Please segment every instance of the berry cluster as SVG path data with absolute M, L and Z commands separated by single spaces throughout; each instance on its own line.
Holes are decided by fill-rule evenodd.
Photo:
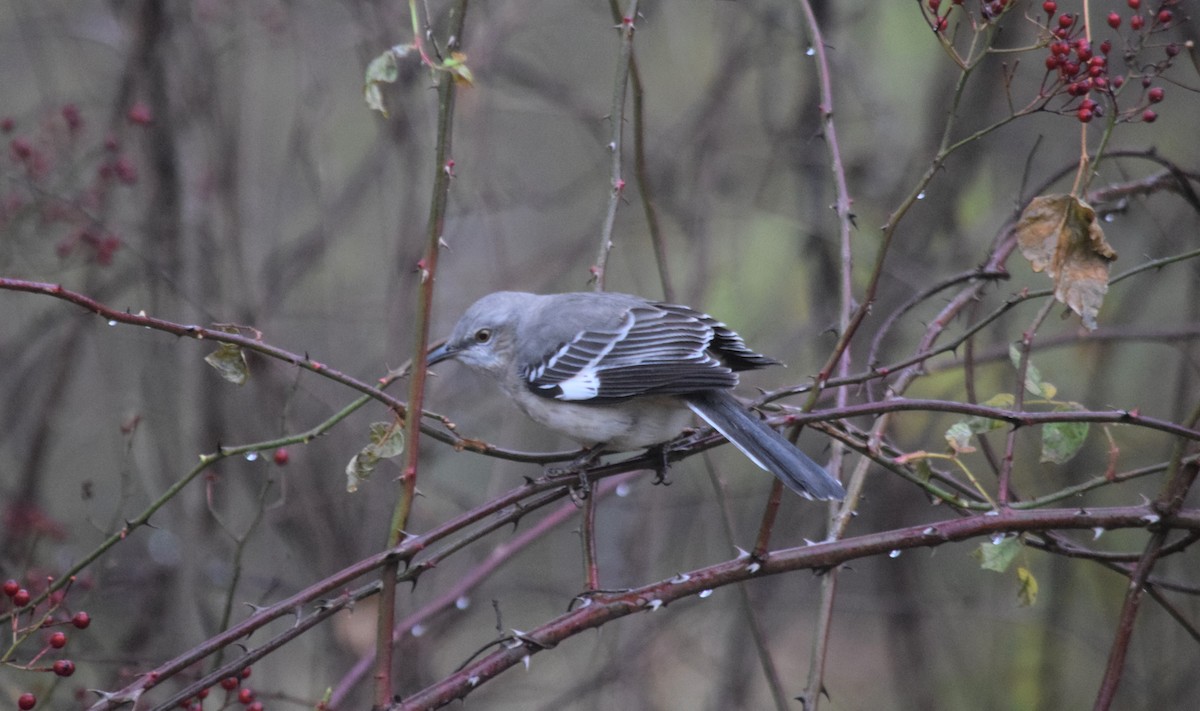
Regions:
M 228 707 L 234 700 L 244 706 L 246 711 L 263 711 L 265 707 L 263 703 L 256 698 L 256 692 L 251 688 L 242 684 L 243 680 L 250 678 L 251 670 L 248 666 L 237 676 L 226 677 L 219 682 L 219 686 L 226 692 L 225 702 L 221 708 Z M 179 702 L 179 708 L 189 711 L 202 711 L 204 701 L 210 694 L 210 689 L 203 689 L 194 697 Z
M 940 34 L 946 32 L 949 26 L 949 13 L 955 6 L 964 6 L 964 0 L 951 0 L 943 5 L 943 0 L 926 0 L 926 5 L 931 15 L 931 25 L 935 32 Z M 980 0 L 979 7 L 979 14 L 985 24 L 993 22 L 1014 4 L 1009 0 Z M 975 18 L 971 18 L 973 25 Z
M 1096 47 L 1086 38 L 1083 19 L 1070 13 L 1058 14 L 1059 3 L 1054 0 L 1045 0 L 1042 4 L 1049 38 L 1045 60 L 1048 81 L 1043 88 L 1043 95 L 1049 98 L 1064 93 L 1068 100 L 1059 111 L 1073 115 L 1083 124 L 1103 115 L 1107 105 L 1118 111 L 1118 97 L 1127 80 L 1126 74 L 1110 75 L 1109 59 L 1114 47 L 1113 39 L 1105 39 Z M 1106 25 L 1119 33 L 1117 39 L 1123 43 L 1122 53 L 1126 66 L 1136 66 L 1136 58 L 1147 43 L 1150 34 L 1162 31 L 1175 22 L 1174 12 L 1170 9 L 1178 0 L 1163 0 L 1150 15 L 1143 14 L 1142 0 L 1126 0 L 1131 13 L 1127 20 L 1130 32 L 1121 34 L 1126 18 L 1114 10 L 1106 16 Z M 1152 123 L 1157 119 L 1157 113 L 1151 106 L 1166 98 L 1162 87 L 1153 85 L 1154 80 L 1166 70 L 1179 52 L 1178 45 L 1171 43 L 1164 47 L 1164 60 L 1143 69 L 1131 78 L 1139 78 L 1143 89 L 1142 96 L 1134 106 L 1118 113 L 1118 120 Z
M 103 224 L 115 187 L 136 185 L 140 179 L 134 158 L 122 149 L 121 141 L 115 133 L 110 133 L 97 145 L 86 140 L 86 125 L 83 112 L 77 105 L 69 103 L 39 120 L 34 128 L 23 132 L 14 117 L 0 117 L 0 135 L 7 137 L 7 156 L 0 155 L 0 174 L 9 178 L 5 192 L 0 193 L 0 232 L 18 226 L 26 218 L 36 219 L 39 225 L 64 225 L 66 234 L 55 244 L 55 252 L 61 260 L 80 252 L 87 261 L 103 266 L 111 264 L 122 243 L 120 237 Z M 126 114 L 127 124 L 135 129 L 154 123 L 150 107 L 139 102 L 130 107 Z M 80 168 L 86 161 L 96 165 L 80 188 L 64 187 L 80 181 L 79 176 L 88 176 L 89 172 Z
M 70 579 L 67 585 L 48 594 L 41 595 L 42 600 L 34 602 L 40 586 L 43 593 L 51 588 L 54 582 L 53 578 L 44 578 L 44 588 L 40 585 L 42 579 L 38 578 L 39 585 L 32 584 L 24 585 L 13 579 L 6 580 L 0 587 L 3 596 L 0 600 L 0 612 L 10 605 L 13 620 L 14 648 L 52 628 L 69 626 L 79 630 L 87 629 L 92 622 L 88 612 L 80 611 L 70 614 L 65 607 L 66 597 L 75 578 Z M 65 631 L 59 629 L 47 632 L 42 639 L 42 648 L 27 661 L 19 663 L 12 657 L 6 661 L 6 665 L 27 671 L 52 673 L 59 677 L 70 677 L 75 673 L 76 664 L 66 657 L 54 660 L 49 666 L 39 665 L 44 656 L 64 649 L 68 645 L 69 637 Z M 27 711 L 37 706 L 38 698 L 33 692 L 24 692 L 17 699 L 18 708 Z M 19 621 L 23 618 L 28 620 L 23 624 Z

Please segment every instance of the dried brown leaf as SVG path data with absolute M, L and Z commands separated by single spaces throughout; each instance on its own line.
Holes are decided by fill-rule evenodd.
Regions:
M 1070 195 L 1048 195 L 1034 198 L 1023 212 L 1016 228 L 1019 245 L 1024 256 L 1029 260 L 1034 271 L 1046 271 L 1055 283 L 1055 297 L 1081 316 L 1084 325 L 1091 330 L 1096 328 L 1096 317 L 1108 287 L 1109 264 L 1118 257 L 1106 240 L 1093 208 Z

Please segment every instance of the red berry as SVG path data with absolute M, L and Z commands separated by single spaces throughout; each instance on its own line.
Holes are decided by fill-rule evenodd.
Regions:
M 248 706 L 247 707 L 247 711 L 263 711 L 264 707 L 262 702 L 256 701 Z
M 1112 12 L 1107 16 L 1107 21 L 1109 26 L 1115 29 L 1119 27 L 1121 23 L 1121 17 L 1117 12 Z
M 1164 90 L 1160 87 L 1155 87 L 1150 89 L 1147 93 L 1148 100 L 1152 103 L 1160 103 L 1164 98 Z
M 1166 45 L 1165 52 L 1168 57 L 1174 57 L 1180 53 L 1180 46 L 1176 43 L 1173 42 Z
M 10 142 L 10 150 L 14 158 L 21 161 L 28 159 L 32 154 L 32 146 L 27 139 L 20 137 L 15 137 Z
M 948 21 L 945 17 L 941 17 L 936 20 L 935 25 L 935 32 L 940 33 L 944 32 L 948 26 Z
M 2 588 L 5 595 L 11 598 L 15 595 L 20 588 L 19 582 L 11 579 L 4 582 Z
M 1153 123 L 1157 118 L 1156 112 L 1150 109 L 1145 109 L 1142 114 L 1142 121 L 1148 123 Z
M 1052 16 L 1056 13 L 1057 9 L 1057 3 L 1053 0 L 1045 0 L 1042 5 L 1043 10 L 1047 15 Z
M 75 665 L 71 660 L 63 659 L 54 661 L 53 670 L 56 675 L 62 677 L 70 677 L 75 671 Z
M 16 607 L 23 607 L 28 604 L 31 598 L 29 591 L 21 587 L 12 597 L 13 602 Z
M 71 132 L 77 132 L 82 126 L 82 119 L 81 114 L 77 106 L 73 104 L 66 104 L 61 108 L 61 113 L 68 127 Z
M 1140 30 L 1144 25 L 1144 20 L 1143 16 L 1139 15 L 1135 15 L 1130 18 L 1130 25 L 1131 29 L 1136 30 Z
M 12 132 L 15 128 L 15 121 L 10 117 L 4 117 L 0 122 L 0 131 L 6 134 Z
M 1123 85 L 1125 80 L 1123 76 L 1118 75 L 1112 79 L 1112 83 L 1114 88 L 1119 89 Z
M 25 692 L 18 697 L 18 708 L 24 711 L 28 711 L 34 708 L 37 702 L 36 697 L 31 693 Z
M 1090 44 L 1086 39 L 1081 39 L 1076 42 L 1076 55 L 1080 62 L 1085 62 L 1091 59 L 1093 53 Z
M 1083 123 L 1087 123 L 1091 121 L 1093 117 L 1093 112 L 1089 109 L 1084 108 L 1080 108 L 1077 112 L 1077 117 L 1079 121 Z
M 281 447 L 276 450 L 273 455 L 273 460 L 276 465 L 280 466 L 284 466 L 288 464 L 290 457 L 288 450 Z
M 1063 15 L 1059 16 L 1058 23 L 1059 27 L 1063 29 L 1070 28 L 1074 21 L 1074 18 L 1072 14 L 1068 13 L 1064 13 Z
M 48 644 L 55 649 L 61 649 L 66 645 L 68 640 L 66 634 L 60 631 L 58 631 L 51 634 L 48 641 Z
M 940 0 L 928 0 L 928 6 L 930 10 L 936 13 L 940 6 Z
M 90 615 L 86 612 L 80 611 L 73 616 L 71 620 L 72 625 L 78 629 L 86 629 L 91 623 Z
M 1139 9 L 1140 5 L 1140 0 L 1127 0 L 1128 6 L 1135 10 Z
M 1050 51 L 1056 55 L 1067 55 L 1070 50 L 1070 46 L 1066 41 L 1059 40 L 1050 44 Z
M 255 692 L 249 688 L 243 688 L 239 690 L 238 697 L 238 701 L 244 705 L 247 705 L 254 701 Z
M 1092 84 L 1093 88 L 1097 89 L 1102 91 L 1108 89 L 1108 79 L 1103 76 L 1097 76 L 1092 80 Z
M 1058 67 L 1060 63 L 1060 60 L 1058 56 L 1053 54 L 1051 54 L 1046 57 L 1045 61 L 1045 65 L 1048 70 L 1052 70 Z
M 222 688 L 228 691 L 231 691 L 237 687 L 240 681 L 235 677 L 228 677 L 221 680 L 220 684 Z
M 1158 14 L 1156 19 L 1158 23 L 1162 25 L 1166 25 L 1170 23 L 1173 19 L 1173 14 L 1170 10 L 1162 9 Z
M 1100 48 L 1103 54 L 1108 55 L 1112 49 L 1112 45 L 1111 41 L 1106 39 L 1101 43 Z
M 113 164 L 113 172 L 120 181 L 126 184 L 133 184 L 137 182 L 138 178 L 137 168 L 128 156 L 120 155 Z
M 134 124 L 143 126 L 148 125 L 153 121 L 152 113 L 148 105 L 142 102 L 135 102 L 129 109 L 127 115 L 128 120 Z
M 250 677 L 252 673 L 251 667 L 245 667 L 241 672 L 241 679 L 245 679 Z

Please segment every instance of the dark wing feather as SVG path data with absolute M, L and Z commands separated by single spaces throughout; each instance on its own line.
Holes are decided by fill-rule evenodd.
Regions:
M 537 394 L 563 400 L 601 402 L 655 394 L 683 394 L 700 390 L 734 387 L 737 376 L 709 351 L 717 331 L 695 312 L 646 305 L 630 307 L 616 328 L 582 331 L 524 374 L 530 389 Z
M 733 371 L 756 369 L 772 365 L 780 365 L 779 361 L 753 351 L 747 347 L 741 336 L 729 328 L 723 323 L 706 314 L 698 312 L 686 306 L 673 304 L 655 303 L 656 307 L 669 312 L 689 316 L 700 321 L 712 330 L 712 338 L 709 348 L 718 357 Z

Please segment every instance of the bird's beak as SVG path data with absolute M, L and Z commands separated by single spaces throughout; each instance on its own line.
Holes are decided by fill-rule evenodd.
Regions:
M 430 351 L 427 355 L 426 362 L 427 367 L 435 365 L 435 364 L 451 358 L 457 355 L 457 350 L 450 348 L 447 342 Z

